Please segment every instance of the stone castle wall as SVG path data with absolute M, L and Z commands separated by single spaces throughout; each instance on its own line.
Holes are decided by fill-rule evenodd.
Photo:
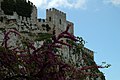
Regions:
M 34 39 L 36 35 L 38 35 L 40 33 L 49 33 L 53 34 L 53 30 L 55 30 L 56 34 L 57 35 L 65 30 L 67 25 L 71 25 L 70 29 L 69 30 L 70 33 L 73 34 L 74 34 L 74 24 L 66 19 L 66 13 L 63 12 L 54 8 L 46 9 L 46 19 L 37 18 L 37 10 L 36 6 L 33 5 L 33 10 L 31 14 L 31 17 L 30 18 L 21 16 L 19 16 L 15 11 L 13 15 L 5 15 L 1 8 L 1 4 L 0 5 L 0 29 L 1 29 L 5 29 L 6 31 L 10 29 L 16 29 L 26 38 L 30 39 L 30 40 Z M 71 61 L 74 63 L 72 64 L 77 64 L 78 62 L 78 60 L 82 59 L 82 53 L 73 55 L 74 54 L 70 54 L 73 53 L 73 50 L 72 50 L 66 46 L 62 46 L 64 47 L 62 49 L 60 55 L 64 55 L 63 56 L 67 62 Z M 11 39 L 9 41 L 10 44 L 9 47 L 14 46 L 20 46 L 18 45 L 22 46 L 19 41 L 20 37 L 15 35 L 16 34 L 12 34 L 10 35 Z M 86 48 L 84 48 L 85 51 L 88 55 L 89 53 L 91 57 L 94 61 L 94 54 L 93 54 L 94 52 Z M 0 30 L 0 45 L 3 40 L 3 36 L 4 36 L 3 32 Z M 86 64 L 84 60 L 80 60 L 82 61 L 78 64 L 80 68 L 82 66 L 85 65 L 86 65 Z M 44 43 L 42 42 L 37 42 L 35 43 L 36 47 L 38 47 L 42 44 Z M 87 79 L 85 80 L 94 80 L 94 79 L 85 78 Z M 34 36 L 30 36 L 30 33 L 33 33 L 34 35 Z M 100 78 L 96 78 L 95 80 L 101 80 Z M 65 41 L 66 41 L 66 39 L 62 39 Z M 0 0 L 0 2 L 3 1 L 1 0 Z
M 69 30 L 70 33 L 73 34 L 74 34 L 74 24 L 66 19 L 66 13 L 63 12 L 54 8 L 46 9 L 46 19 L 37 19 L 37 10 L 36 6 L 33 5 L 33 10 L 31 14 L 31 17 L 30 18 L 28 17 L 19 16 L 15 11 L 13 14 L 14 15 L 0 15 L 0 28 L 10 29 L 14 28 L 18 30 L 19 32 L 23 33 L 23 34 L 25 37 L 30 39 L 32 37 L 27 33 L 32 33 L 36 34 L 43 33 L 49 33 L 53 34 L 54 29 L 56 34 L 57 35 L 65 30 L 67 25 L 71 25 L 70 29 Z M 66 53 L 70 53 L 69 50 L 70 49 L 66 46 L 62 46 L 64 47 L 62 51 L 64 52 L 64 57 L 67 57 L 71 55 Z M 72 56 L 72 57 L 74 61 L 76 57 L 74 56 Z M 14 38 L 15 39 L 13 35 L 13 40 L 10 40 L 14 42 Z M 2 42 L 3 37 L 2 39 L 2 35 L 0 39 L 1 39 Z M 66 41 L 66 39 L 63 39 L 63 41 Z M 8 26 L 10 27 L 7 27 Z

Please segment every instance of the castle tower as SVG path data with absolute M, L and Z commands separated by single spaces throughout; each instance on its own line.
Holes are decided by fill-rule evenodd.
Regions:
M 54 8 L 49 8 L 51 9 L 47 9 L 46 12 L 46 22 L 50 25 L 51 29 L 55 29 L 56 31 L 56 35 L 65 30 L 67 25 L 66 20 L 66 13 L 60 11 Z

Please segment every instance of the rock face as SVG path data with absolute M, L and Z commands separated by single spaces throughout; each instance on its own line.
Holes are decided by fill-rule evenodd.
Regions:
M 3 41 L 4 31 L 8 31 L 9 30 L 14 29 L 20 32 L 25 39 L 34 40 L 35 40 L 37 35 L 38 37 L 40 33 L 44 33 L 55 34 L 57 37 L 57 35 L 65 30 L 67 25 L 71 25 L 70 28 L 69 32 L 72 34 L 74 34 L 74 24 L 71 22 L 66 20 L 66 13 L 65 13 L 54 8 L 47 9 L 46 12 L 46 19 L 40 19 L 42 18 L 37 19 L 37 10 L 36 6 L 31 3 L 29 4 L 31 4 L 33 8 L 32 9 L 31 16 L 29 17 L 22 16 L 17 14 L 17 12 L 13 12 L 13 15 L 8 15 L 4 14 L 4 12 L 1 8 L 1 2 L 4 0 L 0 0 L 0 45 L 2 44 L 1 42 Z M 70 61 L 73 64 L 77 64 L 77 67 L 79 67 L 87 65 L 91 65 L 93 62 L 95 65 L 94 58 L 94 52 L 88 49 L 89 48 L 84 48 L 84 52 L 87 53 L 90 58 L 87 61 L 83 60 L 82 61 L 82 57 L 83 53 L 77 54 L 71 54 L 74 52 L 72 48 L 72 50 L 68 47 L 67 46 L 63 46 L 63 50 L 62 48 L 60 55 L 62 55 L 64 57 L 65 61 L 69 63 Z M 20 37 L 12 33 L 11 32 L 10 37 L 9 35 L 10 39 L 8 43 L 9 45 L 9 47 L 19 46 L 19 45 L 23 46 L 20 43 Z M 92 78 L 89 76 L 85 79 L 88 80 L 105 80 L 103 76 L 101 77 L 96 78 Z M 36 47 L 40 47 L 38 46 L 42 45 L 42 42 L 36 42 Z M 63 41 L 66 41 L 66 39 L 63 39 Z M 91 72 L 91 70 L 88 70 L 88 72 Z M 81 59 L 81 60 L 78 64 L 78 62 Z M 99 71 L 97 68 L 96 71 Z M 52 32 L 55 31 L 54 33 Z M 93 71 L 95 71 L 94 69 Z

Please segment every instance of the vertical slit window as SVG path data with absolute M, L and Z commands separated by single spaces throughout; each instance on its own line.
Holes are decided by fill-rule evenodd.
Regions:
M 59 21 L 61 25 L 61 18 Z
M 49 17 L 49 21 L 51 21 L 51 17 Z

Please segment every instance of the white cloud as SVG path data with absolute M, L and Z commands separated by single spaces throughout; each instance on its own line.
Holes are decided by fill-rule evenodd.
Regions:
M 120 6 L 120 0 L 104 0 L 105 3 L 109 3 L 114 5 L 115 6 Z
M 28 0 L 34 3 L 33 4 L 37 6 L 38 7 L 42 7 L 42 5 L 46 5 L 47 4 L 47 0 Z
M 49 8 L 53 7 L 57 8 L 58 7 L 71 8 L 78 8 L 85 9 L 86 7 L 86 0 L 29 0 L 32 2 L 38 7 L 41 8 Z

